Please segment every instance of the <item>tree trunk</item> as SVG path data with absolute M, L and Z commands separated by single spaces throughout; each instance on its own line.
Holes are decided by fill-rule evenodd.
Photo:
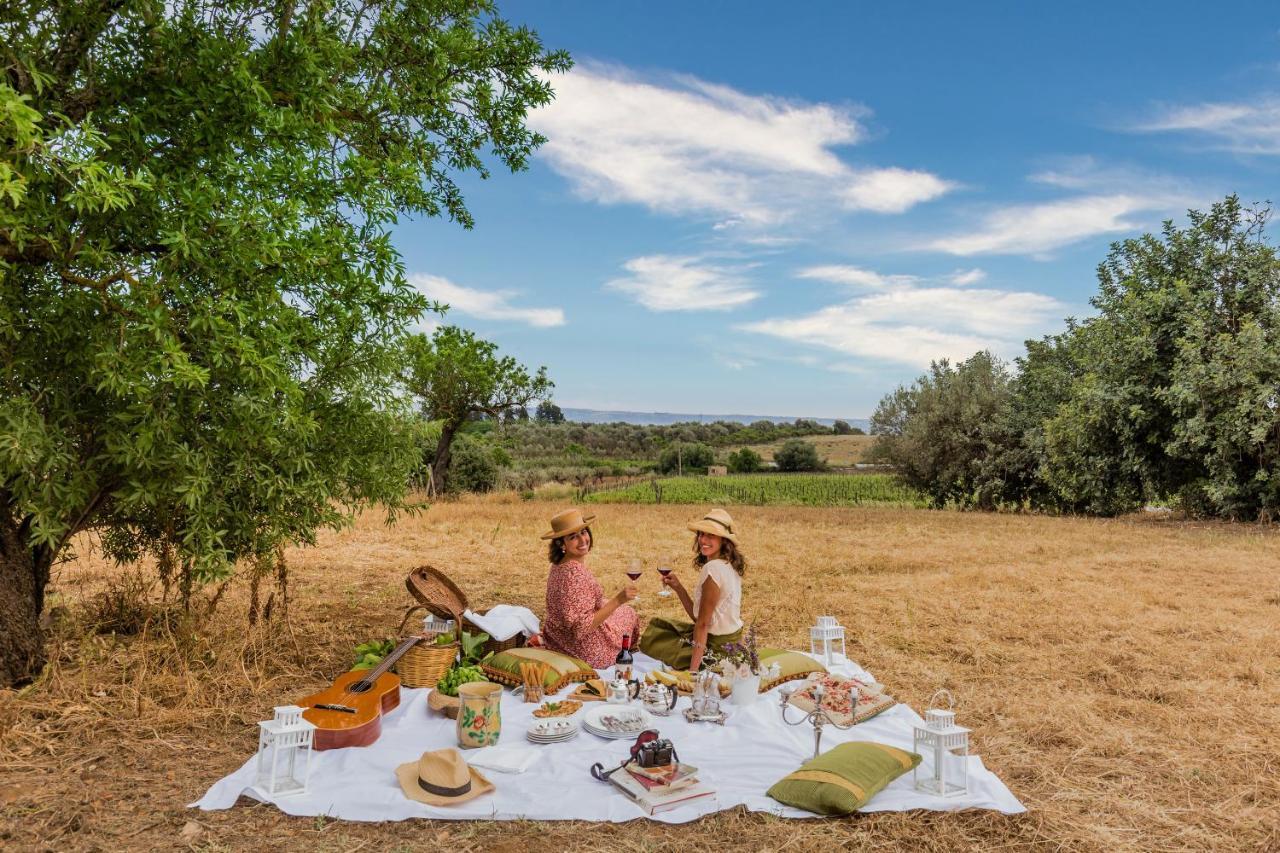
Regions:
M 52 552 L 46 547 L 32 548 L 28 542 L 26 525 L 16 523 L 9 517 L 0 517 L 0 687 L 17 686 L 31 681 L 40 673 L 46 662 L 43 633 L 39 623 L 52 560 Z
M 448 467 L 450 460 L 451 444 L 461 423 L 447 422 L 443 425 L 441 435 L 437 444 L 436 452 L 431 471 L 433 491 L 436 496 L 443 495 L 446 481 Z

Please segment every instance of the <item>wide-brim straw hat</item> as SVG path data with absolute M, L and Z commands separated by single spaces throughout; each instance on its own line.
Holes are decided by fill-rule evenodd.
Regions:
M 577 532 L 585 528 L 597 517 L 593 514 L 584 516 L 581 510 L 577 508 L 571 508 L 554 515 L 550 521 L 552 529 L 540 537 L 545 540 L 562 538 Z
M 396 775 L 406 797 L 425 804 L 444 806 L 462 803 L 494 790 L 494 785 L 475 769 L 469 766 L 455 747 L 426 752 L 417 760 L 396 767 Z
M 721 508 L 714 508 L 708 512 L 701 518 L 689 523 L 688 529 L 695 532 L 703 532 L 719 536 L 737 544 L 737 538 L 734 528 L 734 521 L 727 511 Z

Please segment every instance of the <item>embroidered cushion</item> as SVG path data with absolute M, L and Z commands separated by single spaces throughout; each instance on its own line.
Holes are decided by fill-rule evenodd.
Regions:
M 774 784 L 767 792 L 770 797 L 787 805 L 823 815 L 844 815 L 858 810 L 894 779 L 917 766 L 922 758 L 918 754 L 882 744 L 867 742 L 856 742 L 842 744 L 802 764 L 800 768 Z
M 547 670 L 542 679 L 546 692 L 554 693 L 568 683 L 585 681 L 597 677 L 597 671 L 584 661 L 566 654 L 543 648 L 521 647 L 499 652 L 481 662 L 481 668 L 489 679 L 509 686 L 523 685 L 523 680 L 520 665 L 524 663 L 546 663 Z
M 775 663 L 779 664 L 781 671 L 779 677 L 767 682 L 762 679 L 759 691 L 764 692 L 784 682 L 804 678 L 813 673 L 827 673 L 826 667 L 818 661 L 808 655 L 797 652 L 771 648 L 759 648 L 758 655 L 762 668 Z

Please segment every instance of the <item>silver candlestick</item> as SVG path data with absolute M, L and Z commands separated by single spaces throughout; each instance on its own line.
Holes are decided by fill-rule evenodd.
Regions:
M 792 721 L 787 718 L 787 710 L 790 698 L 798 689 L 792 685 L 787 685 L 780 689 L 781 703 L 781 715 L 784 722 L 789 725 L 798 726 L 810 721 L 814 729 L 814 759 L 819 756 L 823 727 L 828 724 L 845 731 L 856 723 L 841 724 L 835 721 L 822 707 L 822 701 L 825 695 L 825 688 L 819 683 L 814 686 L 815 708 L 798 721 Z M 857 689 L 855 684 L 851 698 L 856 710 Z

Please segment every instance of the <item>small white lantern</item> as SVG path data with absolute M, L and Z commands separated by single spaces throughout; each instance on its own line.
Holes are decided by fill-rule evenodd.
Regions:
M 817 620 L 817 624 L 810 628 L 811 648 L 811 655 L 818 656 L 817 644 L 821 643 L 822 649 L 821 653 L 827 666 L 831 665 L 834 652 L 834 641 L 839 640 L 841 655 L 847 657 L 845 643 L 845 630 L 833 616 L 820 616 Z
M 924 726 L 914 726 L 912 750 L 922 755 L 923 760 L 913 771 L 913 782 L 917 791 L 943 797 L 957 796 L 967 794 L 968 744 L 970 729 L 955 725 L 954 699 L 948 690 L 939 690 L 930 700 L 930 707 L 941 696 L 945 695 L 948 705 L 946 709 L 931 707 L 926 710 Z M 932 763 L 932 774 L 922 779 L 919 772 L 926 762 Z
M 296 706 L 282 706 L 274 708 L 274 719 L 259 723 L 260 733 L 257 761 L 257 788 L 271 796 L 305 793 L 307 789 L 315 725 L 302 718 L 303 708 Z

